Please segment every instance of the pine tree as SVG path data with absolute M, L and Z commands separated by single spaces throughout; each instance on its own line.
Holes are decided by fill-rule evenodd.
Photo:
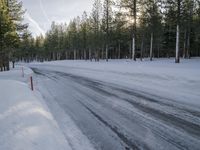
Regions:
M 192 35 L 191 35 L 193 24 L 194 8 L 195 4 L 194 0 L 184 0 L 183 3 L 182 18 L 183 18 L 182 24 L 184 25 L 184 45 L 183 54 L 183 58 L 190 58 L 190 55 L 191 51 L 190 53 L 191 45 Z
M 177 17 L 176 4 L 174 0 L 166 0 L 166 2 L 164 4 L 163 11 L 164 9 L 163 16 L 164 20 L 164 24 L 163 29 L 164 27 L 163 42 L 163 49 L 164 47 L 163 55 L 166 57 L 170 57 L 175 55 L 173 54 L 175 54 L 173 49 L 175 48 L 176 38 L 176 29 Z
M 23 33 L 24 30 L 26 32 L 27 27 L 28 29 L 28 24 L 23 24 L 23 20 L 25 12 L 23 9 L 23 3 L 21 1 L 15 0 L 7 0 L 7 2 L 9 14 L 11 18 L 11 19 L 15 26 L 18 34 L 19 34 L 19 38 Z
M 27 30 L 25 30 L 22 35 L 21 39 L 20 48 L 21 52 L 20 52 L 21 54 L 20 58 L 21 56 L 21 61 L 29 62 L 30 61 L 30 57 L 28 56 L 30 56 L 29 51 L 30 53 L 29 49 L 30 51 L 30 41 L 31 35 L 29 31 Z
M 128 31 L 125 27 L 126 21 L 125 22 L 125 17 L 123 16 L 121 12 L 117 12 L 115 16 L 115 18 L 113 22 L 113 37 L 112 35 L 111 39 L 115 45 L 116 49 L 118 50 L 117 57 L 119 59 L 125 57 L 127 55 L 125 50 L 121 51 L 121 48 L 126 46 L 127 44 L 128 38 L 127 40 Z
M 102 9 L 102 5 L 100 0 L 95 0 L 93 6 L 91 17 L 91 24 L 93 35 L 93 46 L 92 44 L 93 49 L 95 52 L 95 60 L 97 60 L 98 62 L 99 58 L 99 50 L 101 47 L 101 32 L 100 28 L 101 24 L 101 17 Z
M 77 32 L 77 27 L 76 22 L 77 24 L 76 19 L 72 19 L 74 20 L 70 22 L 68 27 L 68 31 L 69 43 L 69 47 L 72 52 L 73 50 L 73 59 L 76 60 L 77 58 L 77 44 L 76 46 L 77 42 L 77 35 L 78 37 Z
M 112 9 L 111 4 L 112 6 L 112 1 L 110 0 L 104 0 L 103 9 L 104 7 L 103 13 L 102 26 L 105 33 L 105 37 L 106 53 L 106 61 L 108 61 L 108 54 L 110 39 L 110 34 L 111 26 L 110 28 L 112 21 Z
M 137 9 L 138 1 L 136 0 L 121 0 L 121 7 L 126 8 L 124 9 L 128 10 L 129 14 L 128 15 L 129 19 L 132 20 L 132 58 L 135 62 L 136 60 L 136 43 L 137 27 Z
M 14 46 L 15 46 L 17 40 L 16 29 L 9 14 L 9 10 L 7 5 L 6 5 L 5 1 L 1 0 L 0 3 L 0 37 L 0 65 L 1 71 L 5 70 L 9 70 L 9 55 L 11 51 L 9 50 Z
M 83 51 L 83 56 L 86 61 L 87 59 L 87 49 L 88 45 L 87 47 L 88 41 L 88 19 L 87 14 L 85 11 L 82 16 L 81 25 L 80 33 L 81 35 L 81 42 L 82 40 L 81 44 L 81 48 Z
M 121 0 L 114 5 L 112 0 L 104 0 L 102 12 L 102 7 L 101 0 L 94 0 L 92 11 L 89 16 L 85 11 L 80 19 L 78 16 L 71 20 L 69 24 L 57 24 L 53 21 L 51 28 L 43 38 L 37 36 L 36 40 L 31 39 L 32 43 L 31 52 L 27 52 L 32 59 L 44 58 L 48 60 L 73 59 L 90 59 L 94 58 L 98 61 L 100 58 L 108 60 L 108 58 L 132 58 L 134 61 L 139 55 L 141 60 L 145 57 L 150 57 L 151 61 L 154 55 L 156 57 L 174 57 L 176 54 L 176 62 L 179 62 L 179 57 L 183 54 L 184 57 L 199 56 L 200 54 L 200 2 L 196 0 L 143 0 L 139 1 L 135 0 Z M 16 31 L 16 23 L 10 19 L 11 17 L 8 12 L 4 13 L 8 10 L 7 4 L 3 14 L 6 24 L 1 27 L 1 39 L 1 43 L 4 39 L 4 51 L 8 52 L 8 46 L 13 45 L 15 43 L 14 37 L 18 35 Z M 45 41 L 38 47 L 39 40 Z M 9 47 L 9 53 L 13 47 Z M 5 35 L 9 39 L 5 40 Z M 13 44 L 8 45 L 8 41 Z M 3 33 L 4 29 L 7 31 Z
M 153 49 L 155 48 L 154 43 L 158 43 L 157 44 L 159 47 L 159 42 L 160 34 L 158 33 L 162 33 L 162 22 L 161 24 L 162 18 L 159 12 L 158 3 L 160 1 L 156 0 L 143 0 L 142 7 L 146 8 L 142 13 L 143 18 L 142 16 L 141 20 L 144 20 L 140 23 L 144 23 L 146 24 L 146 27 L 149 33 L 148 33 L 150 36 L 150 59 L 152 62 L 153 54 Z M 145 27 L 145 26 L 143 27 L 144 29 Z

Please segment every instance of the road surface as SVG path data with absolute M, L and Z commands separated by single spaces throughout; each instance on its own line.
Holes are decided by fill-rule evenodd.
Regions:
M 154 95 L 147 92 L 128 87 L 115 83 L 112 84 L 102 80 L 96 80 L 89 77 L 81 76 L 81 74 L 74 74 L 66 71 L 64 72 L 55 70 L 48 67 L 33 66 L 32 68 L 36 75 L 38 88 L 59 125 L 73 149 L 77 148 L 76 144 L 73 140 L 74 138 L 81 138 L 75 135 L 70 135 L 64 130 L 67 130 L 68 122 L 64 122 L 66 116 L 69 116 L 80 130 L 84 137 L 88 139 L 95 149 L 100 150 L 138 150 L 142 149 L 147 150 L 181 150 L 183 149 L 200 150 L 200 110 L 196 109 L 192 109 L 173 100 L 158 95 Z M 62 111 L 62 115 L 58 113 Z

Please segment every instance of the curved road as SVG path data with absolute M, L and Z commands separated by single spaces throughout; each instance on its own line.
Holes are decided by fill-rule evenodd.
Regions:
M 131 149 L 138 150 L 142 149 L 147 150 L 178 150 L 187 149 L 196 150 L 200 149 L 200 110 L 195 110 L 177 103 L 173 100 L 128 88 L 121 85 L 113 84 L 70 73 L 56 71 L 51 69 L 42 69 L 39 67 L 34 67 L 33 70 L 37 76 L 37 85 L 39 86 L 39 90 L 43 96 L 53 115 L 56 113 L 53 109 L 55 103 L 65 114 L 69 115 L 81 131 L 89 140 L 96 149 L 109 150 L 127 150 Z M 58 122 L 65 116 L 60 115 L 58 118 L 55 114 L 55 118 L 62 129 L 64 125 Z M 73 148 L 73 143 L 70 144 Z

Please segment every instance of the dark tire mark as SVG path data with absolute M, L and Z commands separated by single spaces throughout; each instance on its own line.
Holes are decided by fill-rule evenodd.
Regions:
M 106 126 L 112 130 L 122 141 L 128 145 L 128 147 L 124 147 L 129 150 L 131 149 L 135 150 L 139 150 L 144 149 L 149 150 L 148 146 L 143 144 L 144 145 L 139 145 L 140 142 L 138 141 L 132 141 L 132 140 L 127 138 L 124 134 L 120 133 L 117 127 L 114 127 L 111 125 L 106 121 L 99 115 L 97 114 L 91 109 L 83 103 L 84 102 L 79 101 L 91 114 Z
M 194 123 L 181 118 L 169 113 L 164 112 L 153 108 L 149 107 L 138 102 L 133 99 L 129 99 L 120 97 L 116 92 L 110 92 L 113 91 L 117 91 L 124 94 L 128 95 L 144 100 L 154 103 L 166 106 L 172 107 L 173 109 L 182 110 L 186 111 L 186 112 L 191 114 L 194 116 L 198 117 L 200 116 L 200 112 L 191 110 L 177 106 L 174 105 L 176 104 L 166 103 L 159 100 L 160 99 L 165 99 L 165 98 L 153 95 L 153 99 L 151 94 L 149 94 L 149 98 L 147 93 L 144 93 L 136 90 L 136 91 L 131 90 L 127 89 L 118 88 L 112 85 L 109 85 L 100 81 L 94 80 L 92 80 L 86 77 L 82 77 L 71 74 L 61 72 L 53 71 L 47 71 L 47 74 L 52 72 L 61 76 L 72 80 L 77 83 L 89 88 L 101 94 L 108 96 L 113 97 L 124 100 L 143 112 L 153 116 L 155 118 L 160 120 L 166 124 L 175 126 L 176 129 L 186 132 L 192 135 L 198 139 L 200 139 L 200 125 Z M 110 128 L 113 132 L 117 134 L 119 138 L 131 148 L 136 149 L 140 149 L 142 146 L 144 149 L 148 149 L 148 147 L 144 145 L 140 146 L 136 143 L 126 137 L 126 136 L 119 132 L 118 128 L 112 126 L 100 116 L 87 106 L 81 102 L 80 103 L 89 111 L 100 121 L 105 125 Z M 176 143 L 170 140 L 166 140 L 171 143 L 180 149 L 191 149 L 185 145 L 181 143 Z M 45 73 L 40 73 L 44 70 L 41 71 L 38 69 L 33 68 L 34 72 L 40 75 L 48 77 Z M 167 99 L 166 98 L 167 102 L 174 101 L 172 100 Z M 52 78 L 56 79 L 55 77 Z M 108 89 L 110 90 L 105 90 Z
M 193 135 L 198 138 L 200 137 L 200 125 L 198 125 L 183 119 L 167 113 L 151 108 L 129 99 L 126 99 L 122 98 L 115 94 L 107 91 L 103 89 L 104 84 L 101 84 L 103 83 L 97 81 L 93 81 L 88 78 L 77 76 L 70 74 L 67 73 L 55 72 L 63 76 L 69 77 L 75 81 L 76 82 L 85 86 L 89 87 L 89 88 L 105 95 L 115 97 L 119 99 L 122 99 L 128 102 L 134 106 L 135 107 L 146 113 L 150 114 L 156 118 L 158 118 L 167 123 L 168 124 L 170 123 L 174 125 L 177 129 L 180 128 L 187 132 L 188 133 Z M 166 104 L 154 99 L 133 91 L 129 91 L 125 89 L 120 89 L 115 87 L 113 88 L 112 86 L 110 87 L 126 94 L 139 98 L 150 101 L 150 102 L 159 103 L 165 105 L 167 105 Z M 166 106 L 170 106 L 175 108 L 173 109 L 177 109 L 174 105 L 170 105 L 170 104 Z

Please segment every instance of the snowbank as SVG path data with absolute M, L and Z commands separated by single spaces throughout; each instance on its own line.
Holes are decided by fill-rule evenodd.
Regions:
M 32 75 L 33 75 L 33 71 L 29 68 L 24 66 L 16 66 L 15 68 L 10 70 L 11 71 L 0 72 L 0 79 L 4 79 L 15 80 L 25 82 L 27 82 L 28 77 Z M 21 77 L 24 76 L 24 78 Z
M 38 93 L 31 91 L 27 81 L 32 72 L 31 70 L 25 67 L 24 68 L 25 77 L 22 79 L 21 71 L 21 67 L 17 67 L 9 72 L 4 72 L 0 73 L 0 150 L 66 150 L 71 149 L 63 134 L 61 132 L 56 122 L 49 111 L 47 107 L 38 94 Z

